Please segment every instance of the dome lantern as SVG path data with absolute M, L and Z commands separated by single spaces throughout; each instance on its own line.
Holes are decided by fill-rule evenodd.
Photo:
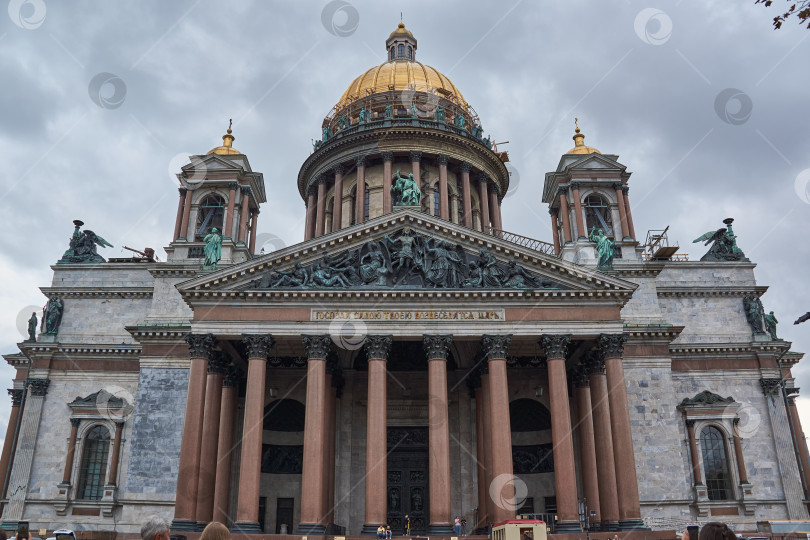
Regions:
M 594 148 L 584 144 L 584 140 L 585 136 L 580 132 L 580 128 L 578 126 L 578 118 L 575 118 L 575 133 L 573 137 L 572 137 L 575 142 L 575 147 L 569 150 L 566 154 L 594 154 L 592 153 L 600 154 L 601 152 Z
M 400 22 L 395 30 L 391 33 L 386 41 L 386 45 L 387 57 L 389 61 L 400 60 L 414 61 L 417 47 L 417 40 L 410 31 L 406 29 L 404 23 Z

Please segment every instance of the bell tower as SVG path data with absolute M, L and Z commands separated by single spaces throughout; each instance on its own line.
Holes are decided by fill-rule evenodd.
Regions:
M 181 261 L 185 263 L 204 259 L 204 237 L 215 228 L 223 235 L 221 264 L 240 263 L 253 257 L 255 248 L 257 223 L 260 204 L 267 201 L 262 173 L 253 171 L 246 156 L 233 147 L 234 138 L 230 123 L 221 146 L 217 146 L 203 155 L 189 156 L 190 163 L 183 166 L 177 176 L 180 185 L 179 196 L 173 240 L 166 249 L 169 261 Z
M 584 143 L 585 136 L 578 126 L 578 119 L 575 119 L 574 147 L 563 155 L 555 171 L 546 173 L 542 201 L 548 204 L 552 227 L 552 235 L 555 252 L 567 260 L 582 264 L 589 264 L 595 262 L 594 243 L 590 241 L 591 232 L 601 230 L 614 241 L 617 249 L 616 259 L 629 260 L 640 260 L 642 250 L 637 241 L 628 196 L 629 189 L 628 182 L 631 173 L 627 172 L 626 166 L 618 162 L 618 155 L 603 154 L 598 150 Z

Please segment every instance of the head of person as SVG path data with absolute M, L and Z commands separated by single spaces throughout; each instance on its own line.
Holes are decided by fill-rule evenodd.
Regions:
M 709 522 L 702 526 L 698 536 L 698 540 L 736 540 L 736 536 L 726 524 L 721 522 Z
M 149 517 L 142 527 L 140 532 L 142 540 L 170 540 L 170 522 L 165 518 L 154 515 Z
M 208 524 L 203 531 L 200 537 L 200 540 L 230 540 L 230 533 L 228 528 L 220 522 L 213 521 Z

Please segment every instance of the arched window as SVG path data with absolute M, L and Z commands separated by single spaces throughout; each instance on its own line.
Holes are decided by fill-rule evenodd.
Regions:
M 393 45 L 390 49 L 389 58 L 391 60 L 395 59 L 394 58 L 395 52 Z
M 107 469 L 107 462 L 109 453 L 110 439 L 109 430 L 101 425 L 91 428 L 84 438 L 77 494 L 77 499 L 84 500 L 101 500 L 103 494 L 104 480 Z
M 731 498 L 730 487 L 730 478 L 725 444 L 723 434 L 717 427 L 707 426 L 700 433 L 700 444 L 702 453 L 705 477 L 709 500 L 727 500 Z
M 405 57 L 405 48 L 404 44 L 399 44 L 397 47 L 397 55 L 400 59 Z
M 195 241 L 202 241 L 205 236 L 215 227 L 222 233 L 224 219 L 225 205 L 225 200 L 220 196 L 216 194 L 212 194 L 205 197 L 200 203 L 197 215 L 196 226 Z
M 609 236 L 613 236 L 612 218 L 608 201 L 602 196 L 595 194 L 591 194 L 586 197 L 584 202 L 586 218 L 586 229 L 584 236 L 588 236 L 593 227 L 601 229 Z
M 370 207 L 370 192 L 368 184 L 365 184 L 364 195 L 364 221 L 368 221 L 369 217 Z
M 408 49 L 408 59 L 411 60 L 413 59 L 413 50 L 411 46 L 409 46 Z
M 433 216 L 440 216 L 440 190 L 435 185 L 433 195 Z

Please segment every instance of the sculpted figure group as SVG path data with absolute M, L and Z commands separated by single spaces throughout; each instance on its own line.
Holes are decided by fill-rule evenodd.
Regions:
M 501 263 L 490 253 L 482 248 L 477 255 L 467 254 L 460 245 L 443 240 L 423 236 L 406 227 L 392 235 L 386 235 L 381 240 L 365 242 L 360 248 L 333 255 L 327 253 L 319 260 L 306 266 L 298 262 L 290 270 L 275 270 L 252 282 L 248 288 L 261 289 L 294 288 L 323 288 L 332 289 L 356 287 L 437 288 L 504 288 L 519 289 L 556 288 L 552 282 L 540 279 L 512 260 L 505 264 Z

